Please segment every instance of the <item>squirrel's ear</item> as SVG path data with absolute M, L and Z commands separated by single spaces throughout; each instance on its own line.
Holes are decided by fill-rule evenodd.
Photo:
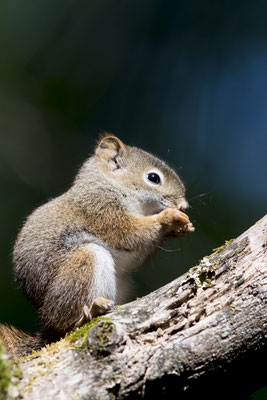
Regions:
M 112 170 L 123 168 L 125 165 L 125 159 L 128 153 L 128 149 L 126 145 L 118 138 L 114 134 L 104 133 L 101 137 L 97 147 L 96 148 L 95 153 L 98 158 L 107 163 L 108 163 Z

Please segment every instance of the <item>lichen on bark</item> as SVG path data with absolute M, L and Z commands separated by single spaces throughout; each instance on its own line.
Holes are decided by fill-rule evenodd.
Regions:
M 207 399 L 240 396 L 259 387 L 266 378 L 262 365 L 266 361 L 267 315 L 267 278 L 266 247 L 267 216 L 236 239 L 226 244 L 201 260 L 199 265 L 190 269 L 187 273 L 152 293 L 142 298 L 121 306 L 106 316 L 97 319 L 31 358 L 22 362 L 21 366 L 24 376 L 20 386 L 25 400 L 41 400 L 44 392 L 46 400 L 63 397 L 67 399 L 134 399 L 171 398 L 174 390 L 177 398 L 188 399 L 202 395 Z

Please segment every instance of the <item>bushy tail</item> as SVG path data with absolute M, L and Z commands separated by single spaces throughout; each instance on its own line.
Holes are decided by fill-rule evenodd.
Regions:
M 15 328 L 11 326 L 11 327 L 6 325 L 0 324 L 0 340 L 2 341 L 7 352 L 9 354 L 14 358 L 22 357 L 30 353 L 34 350 L 38 350 L 46 344 L 46 341 L 42 337 L 41 333 L 32 334 L 26 333 Z

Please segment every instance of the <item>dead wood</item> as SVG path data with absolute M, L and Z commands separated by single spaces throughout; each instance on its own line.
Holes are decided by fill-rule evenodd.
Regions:
M 23 375 L 19 388 L 23 399 L 156 399 L 190 399 L 201 395 L 206 398 L 233 398 L 236 393 L 239 398 L 263 385 L 266 377 L 267 297 L 267 265 L 266 260 L 267 238 L 267 216 L 266 216 L 235 240 L 226 244 L 201 260 L 199 265 L 190 269 L 186 274 L 143 298 L 122 306 L 106 316 L 97 319 L 60 342 L 52 345 L 21 364 Z

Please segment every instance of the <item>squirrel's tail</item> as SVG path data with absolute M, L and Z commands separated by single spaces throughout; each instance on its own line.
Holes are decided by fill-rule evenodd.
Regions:
M 26 333 L 15 328 L 11 326 L 10 327 L 6 325 L 0 324 L 0 340 L 2 341 L 7 352 L 9 354 L 14 358 L 22 357 L 30 353 L 34 350 L 38 350 L 42 347 L 47 343 L 43 338 L 41 333 L 32 334 Z

